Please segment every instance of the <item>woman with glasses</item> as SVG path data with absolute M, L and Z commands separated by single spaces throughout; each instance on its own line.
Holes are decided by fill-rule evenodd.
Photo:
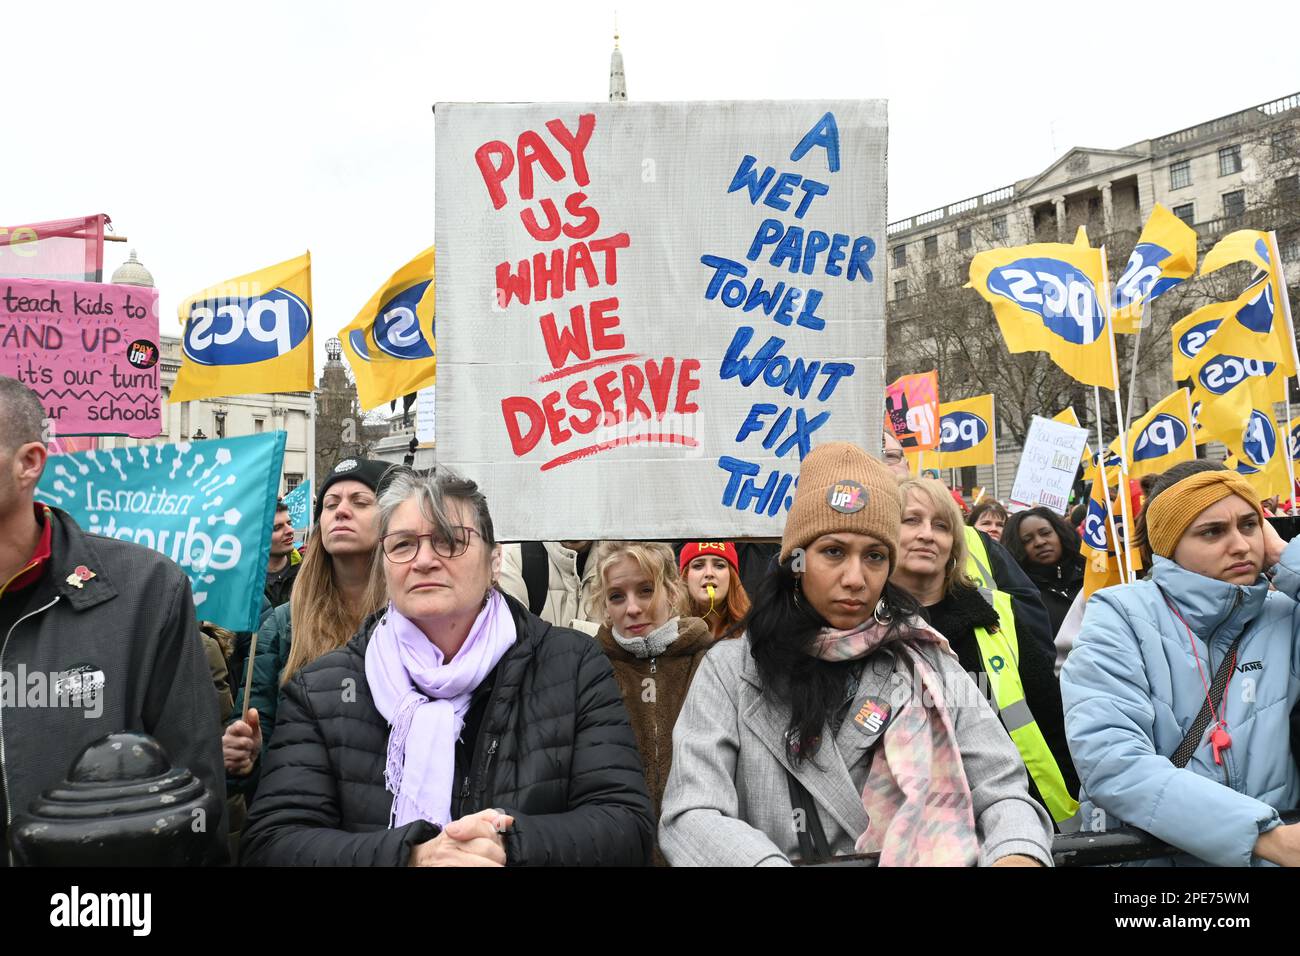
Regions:
M 899 482 L 911 476 L 911 468 L 904 449 L 897 437 L 887 430 L 883 434 L 883 444 L 882 461 Z
M 243 863 L 263 864 L 474 866 L 646 864 L 654 832 L 637 745 L 607 658 L 591 638 L 546 623 L 495 587 L 502 559 L 485 499 L 474 482 L 443 472 L 428 479 L 403 470 L 379 498 L 380 559 L 374 565 L 389 594 L 388 606 L 367 617 L 348 644 L 301 668 L 283 687 L 278 726 L 244 838 Z

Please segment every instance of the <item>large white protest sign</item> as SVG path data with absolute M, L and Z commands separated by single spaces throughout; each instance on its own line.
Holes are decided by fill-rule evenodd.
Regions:
M 1068 508 L 1071 490 L 1088 435 L 1086 429 L 1034 415 L 1032 419 L 1011 493 L 1010 503 L 1015 509 L 1042 506 L 1063 515 Z
M 840 439 L 879 449 L 883 395 L 886 111 L 884 101 L 436 105 L 437 389 L 439 464 L 481 482 L 503 540 L 780 535 L 801 459 L 816 444 Z

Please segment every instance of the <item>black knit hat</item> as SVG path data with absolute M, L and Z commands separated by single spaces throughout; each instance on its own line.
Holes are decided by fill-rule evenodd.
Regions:
M 331 485 L 339 481 L 350 480 L 357 481 L 367 486 L 378 496 L 387 482 L 381 482 L 387 471 L 394 467 L 392 463 L 380 460 L 345 458 L 338 462 L 321 484 L 316 499 L 313 523 L 319 523 L 324 498 Z

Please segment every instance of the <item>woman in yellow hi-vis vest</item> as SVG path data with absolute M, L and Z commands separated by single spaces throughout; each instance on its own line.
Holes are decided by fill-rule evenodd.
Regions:
M 911 592 L 925 609 L 933 626 L 947 637 L 960 662 L 999 711 L 1003 723 L 1027 765 L 1031 794 L 1050 812 L 1059 830 L 1074 830 L 1079 782 L 1066 742 L 1060 692 L 1052 662 L 1040 635 L 1019 634 L 1010 594 L 985 588 L 967 574 L 968 552 L 961 516 L 946 488 L 931 479 L 908 479 L 900 485 L 904 504 L 897 564 L 890 580 Z

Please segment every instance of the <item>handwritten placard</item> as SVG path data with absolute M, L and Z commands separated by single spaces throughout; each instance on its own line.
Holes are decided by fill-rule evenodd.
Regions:
M 1013 507 L 1022 508 L 1042 506 L 1063 515 L 1068 510 L 1071 490 L 1088 433 L 1086 429 L 1038 416 L 1033 416 L 1012 489 L 1010 502 Z
M 44 404 L 55 435 L 121 435 L 144 439 L 161 435 L 159 372 L 159 331 L 156 290 L 131 286 L 42 280 L 1 279 L 0 284 L 0 373 L 17 378 L 36 392 Z
M 438 420 L 439 463 L 483 484 L 502 538 L 779 536 L 801 459 L 817 443 L 839 440 L 878 450 L 883 402 L 885 107 L 880 101 L 501 105 L 438 104 L 436 146 L 439 333 Z

